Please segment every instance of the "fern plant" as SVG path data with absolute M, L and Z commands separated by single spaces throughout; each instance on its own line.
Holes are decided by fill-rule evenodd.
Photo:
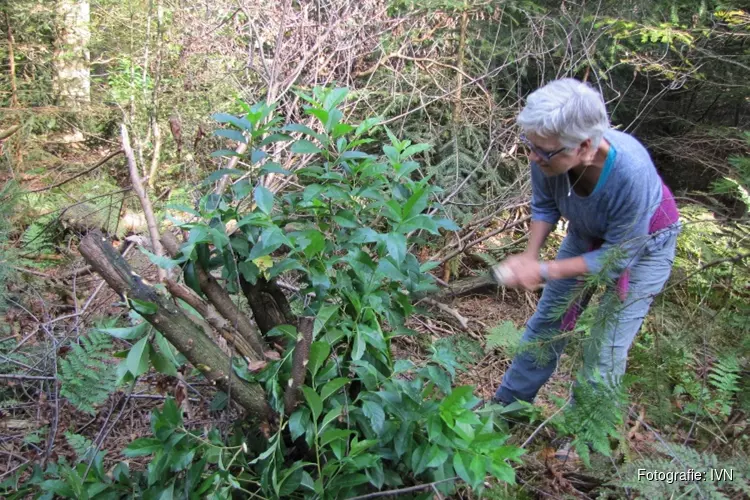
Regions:
M 73 344 L 70 351 L 65 358 L 59 361 L 59 374 L 61 381 L 61 395 L 67 398 L 69 402 L 79 410 L 92 414 L 96 412 L 96 406 L 107 399 L 116 386 L 116 377 L 115 366 L 107 362 L 111 357 L 110 352 L 113 346 L 110 336 L 96 329 L 92 329 L 85 337 L 81 337 L 80 344 Z
M 739 498 L 750 493 L 750 463 L 730 463 L 722 461 L 712 453 L 699 451 L 681 444 L 665 442 L 657 445 L 657 450 L 663 455 L 648 457 L 629 463 L 620 471 L 619 478 L 609 483 L 611 485 L 636 491 L 644 498 L 687 498 L 720 499 Z M 672 473 L 661 480 L 648 480 L 647 472 Z M 679 472 L 693 471 L 692 475 L 679 475 Z
M 68 444 L 73 450 L 75 452 L 78 462 L 86 461 L 90 456 L 94 449 L 92 440 L 81 435 L 70 432 L 65 432 L 65 437 Z
M 732 400 L 739 391 L 740 373 L 740 365 L 737 357 L 733 354 L 728 354 L 719 358 L 712 368 L 709 377 L 710 384 L 715 390 L 715 405 L 722 416 L 727 417 L 731 411 L 732 407 Z
M 622 438 L 620 431 L 624 418 L 623 410 L 626 406 L 626 382 L 612 387 L 600 381 L 593 383 L 579 375 L 577 383 L 573 390 L 573 400 L 566 410 L 553 421 L 553 425 L 564 434 L 575 436 L 571 444 L 585 464 L 590 467 L 590 451 L 593 450 L 606 456 L 612 456 L 610 438 L 616 441 L 618 445 Z

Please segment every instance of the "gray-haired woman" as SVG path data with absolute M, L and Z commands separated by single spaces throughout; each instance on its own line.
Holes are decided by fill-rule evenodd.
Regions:
M 499 264 L 506 274 L 505 285 L 533 290 L 546 282 L 537 310 L 527 323 L 522 343 L 541 343 L 550 355 L 540 363 L 538 354 L 523 350 L 512 362 L 493 398 L 494 403 L 509 404 L 516 400 L 532 402 L 541 387 L 553 373 L 568 336 L 563 333 L 572 330 L 588 298 L 576 293 L 585 275 L 598 274 L 611 278 L 611 288 L 618 298 L 614 310 L 602 308 L 594 324 L 590 343 L 584 348 L 584 370 L 589 379 L 616 383 L 625 371 L 628 350 L 646 315 L 656 294 L 660 293 L 671 272 L 680 227 L 678 210 L 671 193 L 658 174 L 646 148 L 633 136 L 611 128 L 602 96 L 587 84 L 571 78 L 551 82 L 531 94 L 517 121 L 523 131 L 522 140 L 528 148 L 532 177 L 531 230 L 527 250 Z M 539 261 L 540 249 L 562 215 L 569 221 L 568 231 L 554 262 Z

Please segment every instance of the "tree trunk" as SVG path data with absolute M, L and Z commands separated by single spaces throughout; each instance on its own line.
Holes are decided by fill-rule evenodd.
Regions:
M 89 0 L 57 0 L 56 10 L 57 22 L 57 36 L 56 45 L 53 57 L 53 89 L 59 106 L 78 108 L 81 104 L 90 102 L 90 57 L 88 45 L 90 40 L 89 24 L 90 20 L 90 9 Z
M 92 231 L 81 242 L 80 251 L 87 263 L 124 299 L 136 299 L 157 305 L 155 313 L 141 315 L 157 330 L 163 334 L 165 338 L 211 381 L 218 385 L 234 399 L 254 417 L 263 420 L 268 420 L 272 412 L 267 404 L 264 391 L 256 384 L 247 383 L 238 377 L 229 367 L 230 361 L 217 345 L 177 306 L 161 295 L 132 270 L 122 257 L 99 231 Z
M 291 308 L 286 297 L 278 286 L 274 281 L 269 282 L 260 276 L 254 286 L 241 277 L 240 284 L 243 292 L 247 299 L 249 304 L 253 311 L 255 321 L 263 335 L 267 334 L 271 330 L 275 327 L 284 324 L 296 325 L 297 321 L 291 310 Z

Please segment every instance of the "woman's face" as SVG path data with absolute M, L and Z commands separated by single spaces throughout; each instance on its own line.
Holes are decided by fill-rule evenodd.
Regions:
M 560 175 L 577 166 L 590 162 L 593 158 L 594 152 L 591 147 L 591 141 L 588 139 L 573 149 L 565 149 L 558 137 L 542 137 L 529 131 L 524 140 L 527 147 L 530 160 L 538 164 L 543 172 L 549 176 Z

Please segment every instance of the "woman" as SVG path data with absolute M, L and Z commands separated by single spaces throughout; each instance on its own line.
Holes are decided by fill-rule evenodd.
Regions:
M 670 274 L 680 227 L 678 211 L 672 195 L 659 176 L 645 147 L 629 134 L 611 129 L 602 96 L 587 84 L 573 79 L 562 79 L 550 83 L 532 93 L 517 120 L 523 131 L 522 140 L 529 149 L 532 185 L 530 237 L 526 251 L 499 264 L 505 274 L 505 285 L 533 290 L 546 283 L 536 311 L 527 324 L 521 343 L 538 342 L 549 355 L 540 357 L 530 350 L 517 354 L 493 398 L 494 402 L 507 405 L 516 400 L 532 402 L 541 387 L 553 373 L 568 336 L 564 332 L 572 330 L 578 316 L 588 300 L 580 297 L 571 302 L 585 276 L 595 274 L 608 278 L 616 298 L 613 305 L 594 322 L 591 337 L 598 341 L 584 349 L 584 370 L 590 380 L 599 380 L 597 373 L 608 383 L 616 383 L 625 372 L 628 351 L 655 297 L 662 289 Z M 568 232 L 554 261 L 539 261 L 540 249 L 562 215 L 569 221 Z

